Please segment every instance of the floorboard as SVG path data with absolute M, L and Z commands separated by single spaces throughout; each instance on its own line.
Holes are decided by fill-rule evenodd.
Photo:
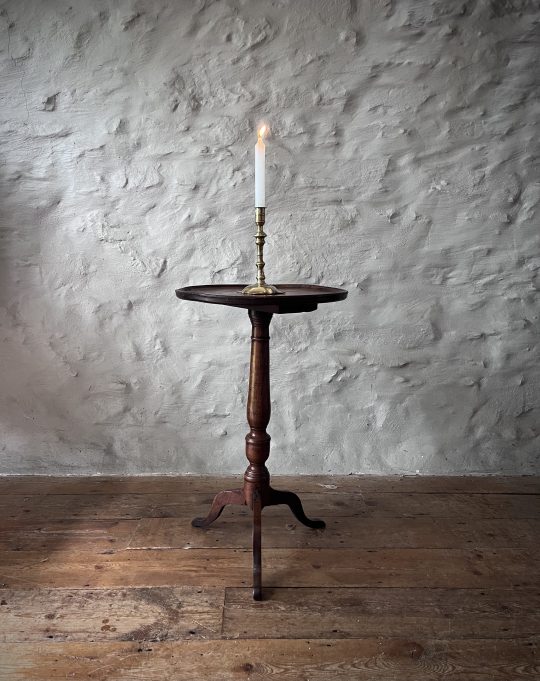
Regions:
M 52 478 L 27 476 L 0 478 L 0 680 L 5 681 L 56 681 L 60 679 L 122 681 L 225 681 L 241 679 L 284 681 L 433 681 L 448 677 L 455 681 L 509 681 L 540 678 L 540 478 L 306 476 L 274 478 L 274 487 L 298 490 L 307 512 L 327 520 L 327 530 L 309 530 L 296 521 L 285 506 L 265 509 L 263 516 L 263 580 L 266 600 L 254 602 L 251 597 L 251 519 L 247 508 L 231 507 L 207 530 L 192 529 L 190 519 L 205 512 L 217 490 L 238 485 L 237 477 Z
M 1 671 L 9 681 L 58 681 L 62 680 L 83 681 L 195 681 L 203 678 L 218 681 L 237 681 L 241 679 L 276 681 L 396 681 L 437 681 L 448 678 L 456 681 L 537 681 L 540 673 L 537 638 L 512 640 L 476 639 L 465 641 L 438 639 L 376 639 L 367 639 L 222 640 L 149 643 L 138 642 L 32 644 L 10 644 L 5 647 Z

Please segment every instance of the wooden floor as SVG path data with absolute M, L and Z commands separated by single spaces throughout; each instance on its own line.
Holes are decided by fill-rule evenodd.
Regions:
M 0 677 L 2 681 L 75 679 L 153 681 L 227 681 L 241 679 L 284 681 L 418 681 L 448 679 L 462 681 L 540 679 L 540 571 L 538 562 L 540 530 L 540 478 L 366 478 L 349 476 L 336 478 L 273 478 L 274 486 L 301 492 L 306 512 L 327 520 L 327 530 L 309 530 L 296 522 L 285 507 L 266 508 L 263 515 L 263 579 L 266 601 L 255 603 L 251 597 L 250 516 L 245 508 L 230 506 L 208 531 L 191 528 L 190 518 L 205 514 L 215 492 L 239 481 L 202 477 L 102 479 L 0 478 Z

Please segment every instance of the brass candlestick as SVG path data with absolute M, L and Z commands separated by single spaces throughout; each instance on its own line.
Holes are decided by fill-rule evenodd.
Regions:
M 256 263 L 257 271 L 257 283 L 244 288 L 242 293 L 248 295 L 270 295 L 283 294 L 284 292 L 279 290 L 275 286 L 266 284 L 265 281 L 264 269 L 265 263 L 263 257 L 263 253 L 266 235 L 263 229 L 265 222 L 265 207 L 256 207 L 256 217 L 257 231 L 255 236 L 257 249 L 257 259 Z

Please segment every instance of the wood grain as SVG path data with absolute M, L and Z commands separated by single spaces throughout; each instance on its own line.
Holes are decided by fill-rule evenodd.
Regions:
M 524 519 L 473 519 L 469 521 L 420 517 L 406 518 L 356 518 L 344 517 L 328 519 L 326 531 L 312 531 L 290 517 L 276 517 L 263 513 L 264 543 L 265 548 L 468 548 L 536 548 L 540 535 L 540 521 Z M 192 531 L 187 522 L 174 518 L 146 518 L 141 520 L 130 538 L 129 547 L 134 548 L 238 548 L 246 547 L 251 527 L 250 516 L 225 516 L 216 521 L 209 532 Z
M 511 518 L 540 519 L 540 495 L 476 494 L 422 494 L 406 493 L 402 495 L 372 492 L 368 495 L 350 494 L 337 495 L 321 493 L 305 493 L 302 498 L 306 513 L 326 517 L 369 517 L 382 518 L 423 517 L 457 519 L 506 519 Z M 152 517 L 183 517 L 204 516 L 213 500 L 213 494 L 165 494 L 153 493 L 149 494 L 31 495 L 4 495 L 0 500 L 0 529 L 4 529 L 67 519 L 97 520 L 138 519 Z M 264 517 L 291 517 L 287 506 L 275 506 L 264 509 Z M 223 512 L 235 517 L 249 514 L 249 510 L 243 506 L 230 506 Z
M 290 517 L 263 517 L 265 548 L 274 548 L 472 548 L 536 548 L 540 535 L 540 520 L 522 519 L 483 519 L 457 520 L 420 517 L 404 518 L 334 518 L 327 520 L 327 531 L 312 531 Z M 126 519 L 120 520 L 84 520 L 68 519 L 47 522 L 45 526 L 38 521 L 20 526 L 0 529 L 0 551 L 40 550 L 47 554 L 68 543 L 71 549 L 113 554 L 120 550 L 186 548 L 246 548 L 251 531 L 251 519 L 249 515 L 228 517 L 225 512 L 208 532 L 191 527 L 191 517 Z
M 3 646 L 0 672 L 4 681 L 58 681 L 68 679 L 76 681 L 163 681 L 169 679 L 176 681 L 193 681 L 203 679 L 218 681 L 237 681 L 242 678 L 263 681 L 332 681 L 342 679 L 346 681 L 436 681 L 447 678 L 457 681 L 503 681 L 538 680 L 540 673 L 538 658 L 539 639 L 450 641 L 443 639 L 389 639 L 371 638 L 342 640 L 236 640 L 186 641 L 143 644 L 131 642 L 69 643 L 34 643 L 10 644 Z
M 535 587 L 540 586 L 540 573 L 532 568 L 538 563 L 538 551 L 518 549 L 461 550 L 457 549 L 272 549 L 264 550 L 265 583 L 272 587 L 357 586 L 423 587 L 428 588 Z M 122 551 L 112 555 L 95 554 L 63 547 L 48 556 L 36 551 L 3 552 L 0 556 L 0 586 L 28 588 L 43 587 L 97 588 L 123 586 L 128 574 L 131 586 L 245 586 L 250 574 L 251 552 L 247 549 L 207 549 Z
M 379 492 L 402 494 L 406 493 L 425 494 L 440 493 L 501 494 L 540 494 L 540 477 L 532 476 L 470 476 L 466 477 L 452 476 L 385 476 L 359 475 L 337 476 L 328 475 L 310 476 L 294 476 L 272 475 L 273 484 L 278 488 L 293 488 L 299 493 L 325 492 L 331 494 Z M 212 494 L 220 490 L 237 486 L 243 475 L 240 471 L 237 476 L 197 476 L 191 475 L 179 476 L 94 476 L 90 477 L 78 476 L 0 476 L 0 495 L 10 494 L 29 495 L 60 494 L 150 494 L 199 493 Z
M 0 642 L 55 641 L 156 641 L 200 638 L 204 639 L 219 638 L 221 634 L 224 593 L 223 589 L 184 587 L 165 587 L 161 588 L 82 589 L 78 590 L 58 588 L 48 589 L 0 590 L 1 601 L 0 612 Z
M 100 553 L 105 552 L 111 552 L 128 547 L 132 536 L 137 530 L 140 520 L 82 520 L 68 518 L 61 520 L 42 522 L 38 520 L 19 525 L 0 528 L 0 552 L 8 551 L 39 550 L 47 554 L 66 544 L 72 548 Z
M 323 516 L 329 525 L 325 531 L 310 530 L 297 523 L 285 507 L 267 507 L 263 514 L 263 558 L 266 601 L 255 603 L 251 598 L 251 518 L 246 507 L 229 507 L 207 531 L 191 528 L 191 517 L 206 512 L 216 490 L 238 484 L 238 478 L 0 479 L 0 680 L 5 681 L 56 681 L 60 679 L 122 681 L 225 681 L 241 679 L 299 681 L 441 681 L 514 681 L 539 678 L 540 604 L 540 515 L 538 478 L 377 478 L 317 476 L 276 480 L 274 486 L 301 491 L 306 512 Z
M 377 637 L 392 638 L 437 637 L 443 635 L 446 639 L 495 638 L 513 639 L 533 636 L 540 632 L 540 592 L 536 590 L 496 589 L 410 589 L 382 588 L 291 588 L 273 589 L 268 592 L 265 607 L 261 608 L 254 604 L 247 589 L 226 589 L 223 635 L 229 638 L 360 638 Z

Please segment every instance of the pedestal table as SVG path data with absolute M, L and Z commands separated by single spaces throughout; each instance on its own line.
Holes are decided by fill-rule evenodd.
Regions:
M 271 411 L 270 398 L 269 327 L 273 314 L 282 314 L 315 311 L 319 304 L 343 300 L 348 296 L 345 289 L 299 284 L 279 284 L 279 289 L 284 293 L 276 295 L 242 295 L 243 284 L 227 285 L 209 285 L 184 287 L 176 290 L 176 295 L 182 299 L 214 304 L 219 304 L 247 309 L 252 325 L 250 370 L 247 409 L 247 418 L 250 429 L 246 437 L 246 454 L 249 464 L 244 474 L 243 488 L 221 491 L 215 497 L 209 512 L 205 518 L 196 518 L 191 522 L 194 527 L 206 528 L 219 517 L 224 507 L 230 504 L 247 505 L 253 513 L 253 596 L 256 601 L 262 599 L 261 572 L 261 512 L 264 507 L 281 504 L 286 504 L 301 523 L 312 528 L 325 528 L 325 521 L 307 518 L 299 498 L 294 492 L 277 490 L 270 486 L 270 474 L 265 464 L 270 452 L 270 436 L 266 431 Z

